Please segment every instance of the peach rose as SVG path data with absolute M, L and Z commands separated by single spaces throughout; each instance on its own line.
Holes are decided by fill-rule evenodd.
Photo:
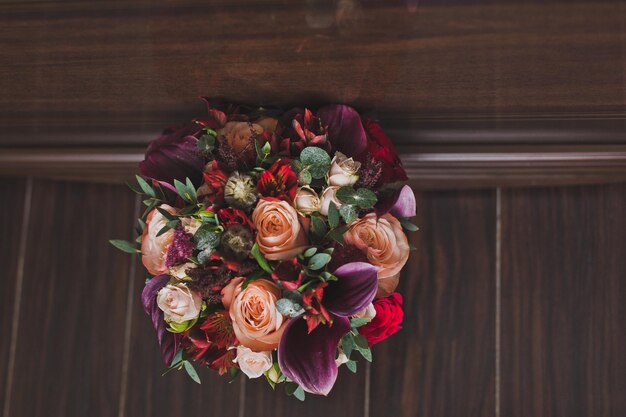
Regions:
M 374 265 L 380 267 L 378 274 L 379 283 L 377 297 L 388 297 L 398 285 L 400 272 L 408 259 L 410 251 L 408 240 L 398 220 L 390 214 L 386 214 L 379 218 L 374 213 L 370 213 L 350 224 L 350 228 L 344 235 L 344 241 L 348 244 L 356 247 L 366 254 L 369 261 Z
M 232 121 L 227 123 L 222 129 L 217 132 L 219 136 L 223 136 L 226 141 L 236 153 L 241 153 L 255 148 L 251 138 L 261 135 L 264 131 L 264 127 L 258 124 L 240 121 Z
M 167 273 L 168 269 L 166 266 L 166 256 L 169 248 L 173 240 L 174 230 L 171 229 L 157 237 L 158 232 L 165 226 L 168 221 L 155 207 L 148 215 L 146 219 L 146 226 L 143 231 L 141 248 L 142 256 L 142 261 L 149 273 L 155 276 Z M 159 207 L 172 214 L 176 214 L 176 209 L 168 205 L 164 204 Z
M 252 220 L 257 230 L 256 241 L 260 250 L 268 260 L 284 260 L 291 259 L 305 250 L 308 244 L 307 238 L 300 222 L 297 211 L 287 201 L 267 200 L 261 199 L 252 214 Z
M 273 363 L 271 351 L 255 352 L 244 346 L 237 346 L 237 356 L 233 362 L 238 363 L 240 370 L 250 378 L 257 378 L 272 367 Z
M 229 310 L 233 325 L 234 332 L 240 344 L 257 352 L 270 351 L 278 346 L 283 331 L 287 321 L 279 312 L 276 307 L 276 302 L 281 296 L 281 292 L 278 286 L 271 282 L 263 279 L 258 279 L 249 283 L 245 289 L 241 288 L 241 283 L 235 288 Z

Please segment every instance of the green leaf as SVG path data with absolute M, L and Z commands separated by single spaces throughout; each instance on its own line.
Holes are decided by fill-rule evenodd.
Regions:
M 305 147 L 300 154 L 300 160 L 310 173 L 312 178 L 319 179 L 324 177 L 327 173 L 331 163 L 331 157 L 323 149 L 316 147 Z
M 310 258 L 310 259 L 308 263 L 308 267 L 313 270 L 319 270 L 323 268 L 331 260 L 331 256 L 329 254 L 323 253 L 319 253 Z
M 166 210 L 160 207 L 156 207 L 157 211 L 165 218 L 170 221 L 177 220 L 177 217 L 173 215 Z
M 337 228 L 332 230 L 328 233 L 328 237 L 333 240 L 342 245 L 345 243 L 343 237 L 344 233 L 349 229 L 347 226 L 341 226 Z
M 350 204 L 344 204 L 339 208 L 339 212 L 346 223 L 350 223 L 358 219 L 358 213 L 356 207 Z
M 266 272 L 270 274 L 273 272 L 270 265 L 261 253 L 259 247 L 257 243 L 255 243 L 251 249 L 251 253 L 256 260 L 260 267 Z
M 170 368 L 179 366 L 182 361 L 183 361 L 183 349 L 179 349 L 176 353 L 171 363 Z
M 200 137 L 197 144 L 198 149 L 205 154 L 210 152 L 213 151 L 215 145 L 215 131 L 210 131 L 214 133 L 214 134 L 209 134 L 209 132 L 208 132 Z
M 299 388 L 298 384 L 291 382 L 287 382 L 285 385 L 285 393 L 289 396 L 293 395 L 295 391 Z
M 369 349 L 369 345 L 366 338 L 362 335 L 358 334 L 352 337 L 355 343 L 355 345 L 359 350 L 364 349 Z
M 142 252 L 136 248 L 134 243 L 123 240 L 113 239 L 114 240 L 109 240 L 110 244 L 111 244 L 118 249 L 124 252 L 133 254 Z
M 326 234 L 328 232 L 328 228 L 325 221 L 320 218 L 321 217 L 315 216 L 311 216 L 311 232 L 312 232 L 314 236 L 318 238 L 318 240 L 323 238 Z
M 298 386 L 296 390 L 293 393 L 294 397 L 301 401 L 304 401 L 305 399 L 305 393 L 302 387 Z
M 298 183 L 301 185 L 307 185 L 311 183 L 313 178 L 312 177 L 311 173 L 307 170 L 306 169 L 301 171 L 298 174 Z
M 346 357 L 350 358 L 351 355 L 355 347 L 354 341 L 353 338 L 353 334 L 350 332 L 343 336 L 342 341 L 342 349 Z
M 131 190 L 137 194 L 143 195 L 144 193 L 144 192 L 141 188 L 134 184 L 130 183 L 127 182 L 126 184 Z
M 154 190 L 143 178 L 138 175 L 136 175 L 136 179 L 143 192 L 151 197 L 156 197 L 156 194 Z
M 419 229 L 419 227 L 410 222 L 407 218 L 401 218 L 397 219 L 399 220 L 401 224 L 404 229 L 412 232 L 420 230 Z
M 330 228 L 333 229 L 337 227 L 339 223 L 340 220 L 339 215 L 339 211 L 335 203 L 331 201 L 329 205 L 328 216 L 328 220 Z
M 370 322 L 371 320 L 368 318 L 362 318 L 356 317 L 351 319 L 351 325 L 353 328 L 357 328 L 362 326 Z
M 168 225 L 170 224 L 166 224 L 159 230 L 156 236 L 158 237 L 165 233 L 172 228 Z
M 187 373 L 191 378 L 194 381 L 199 384 L 201 384 L 200 378 L 199 377 L 195 369 L 192 364 L 188 361 L 184 361 L 184 367 Z
M 318 249 L 315 247 L 309 247 L 303 254 L 303 256 L 306 258 L 311 257 L 316 254 L 316 253 Z
M 189 178 L 187 178 L 185 184 L 175 179 L 174 181 L 174 185 L 176 189 L 179 196 L 185 201 L 189 203 L 193 204 L 197 203 L 197 198 L 196 191 L 194 187 Z
M 357 363 L 356 361 L 348 360 L 350 361 L 346 362 L 346 366 L 351 372 L 356 373 L 357 371 Z
M 368 348 L 366 349 L 359 349 L 359 351 L 361 354 L 368 362 L 372 362 L 372 354 L 370 349 Z
M 361 188 L 355 191 L 352 187 L 343 187 L 337 190 L 336 196 L 342 203 L 347 204 L 354 205 L 364 209 L 368 209 L 373 207 L 378 200 L 375 193 L 370 190 L 366 188 Z
M 220 241 L 220 236 L 212 230 L 211 231 L 211 226 L 203 226 L 197 230 L 193 237 L 194 242 L 196 242 L 197 248 L 200 250 L 204 250 L 208 248 L 215 249 L 219 245 Z

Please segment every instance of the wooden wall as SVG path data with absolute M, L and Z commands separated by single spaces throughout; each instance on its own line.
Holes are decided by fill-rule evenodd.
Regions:
M 626 294 L 626 184 L 534 189 L 491 189 L 471 191 L 432 191 L 418 193 L 418 232 L 412 236 L 416 246 L 399 287 L 405 298 L 406 315 L 402 332 L 375 347 L 373 365 L 360 364 L 356 375 L 344 371 L 329 398 L 310 398 L 304 403 L 271 391 L 264 382 L 239 380 L 231 385 L 208 370 L 201 371 L 202 385 L 198 386 L 182 374 L 160 375 L 163 367 L 149 319 L 141 309 L 139 297 L 145 276 L 139 265 L 107 244 L 108 238 L 130 238 L 137 201 L 132 192 L 119 185 L 85 184 L 26 179 L 0 180 L 1 264 L 1 318 L 5 336 L 0 339 L 0 388 L 3 416 L 259 416 L 529 416 L 623 416 L 626 412 L 626 357 L 622 354 L 626 341 L 626 309 L 623 301 Z

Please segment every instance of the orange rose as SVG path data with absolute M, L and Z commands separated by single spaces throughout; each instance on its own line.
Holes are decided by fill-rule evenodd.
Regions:
M 144 229 L 141 243 L 142 261 L 149 273 L 155 276 L 168 273 L 169 269 L 166 266 L 166 256 L 169 248 L 172 243 L 175 230 L 171 229 L 157 237 L 158 232 L 165 226 L 168 220 L 154 208 L 148 215 L 146 219 L 146 226 Z M 176 209 L 168 205 L 164 204 L 159 207 L 172 214 L 176 214 Z
M 377 297 L 387 297 L 394 291 L 398 284 L 401 270 L 408 260 L 410 249 L 407 237 L 403 231 L 400 222 L 390 214 L 386 214 L 379 218 L 373 213 L 369 213 L 362 218 L 352 223 L 349 230 L 343 235 L 346 244 L 356 247 L 367 255 L 368 261 L 374 265 L 380 267 L 378 274 L 379 285 Z
M 268 351 L 277 347 L 287 321 L 279 312 L 276 307 L 276 302 L 281 296 L 281 292 L 278 286 L 271 282 L 263 279 L 259 279 L 249 283 L 246 288 L 242 289 L 241 283 L 235 288 L 229 310 L 230 316 L 233 322 L 234 332 L 240 344 L 257 352 Z
M 252 215 L 252 220 L 257 230 L 256 241 L 260 250 L 268 260 L 285 260 L 293 258 L 305 250 L 308 244 L 307 238 L 299 220 L 298 212 L 287 201 L 267 200 L 262 199 L 259 202 Z

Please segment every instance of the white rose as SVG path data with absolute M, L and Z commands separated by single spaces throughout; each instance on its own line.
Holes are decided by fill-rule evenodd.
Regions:
M 174 277 L 179 280 L 184 280 L 182 279 L 188 278 L 188 276 L 186 272 L 188 269 L 192 269 L 198 267 L 192 262 L 188 262 L 186 263 L 174 266 L 169 269 L 169 275 Z
M 336 186 L 329 186 L 323 190 L 321 198 L 321 205 L 319 211 L 322 215 L 328 216 L 330 202 L 334 202 L 337 208 L 341 207 L 341 202 L 337 199 L 336 194 L 337 190 L 342 187 Z
M 177 323 L 183 323 L 198 317 L 202 306 L 202 299 L 198 294 L 192 291 L 184 284 L 180 283 L 173 285 L 168 285 L 164 287 L 158 292 L 157 299 L 157 304 L 164 313 L 165 320 Z
M 353 316 L 353 317 L 357 318 L 361 318 L 368 319 L 368 321 L 372 321 L 375 318 L 376 314 L 376 310 L 372 302 L 368 306 Z
M 338 356 L 335 361 L 337 367 L 340 367 L 341 365 L 346 363 L 350 361 L 342 349 L 340 347 L 339 351 Z
M 250 378 L 257 378 L 272 367 L 273 363 L 272 356 L 270 351 L 255 352 L 245 346 L 239 345 L 237 348 L 237 355 L 233 362 L 238 363 L 240 369 Z
M 352 159 L 354 158 L 349 158 L 341 152 L 337 152 L 331 162 L 331 167 L 329 171 L 327 181 L 330 186 L 348 186 L 353 185 L 357 181 L 359 177 L 357 173 L 361 167 L 361 163 Z
M 298 189 L 295 197 L 294 202 L 295 207 L 300 213 L 305 214 L 310 214 L 314 212 L 319 210 L 321 202 L 319 197 L 315 191 L 311 187 L 307 186 L 303 186 Z

